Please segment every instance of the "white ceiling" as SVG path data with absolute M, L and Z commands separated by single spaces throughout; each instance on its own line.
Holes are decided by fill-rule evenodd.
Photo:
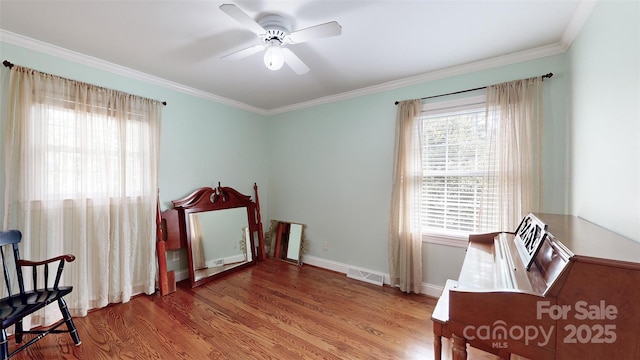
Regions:
M 259 112 L 274 112 L 311 102 L 392 84 L 402 84 L 410 79 L 492 59 L 525 57 L 566 48 L 586 17 L 581 0 L 554 0 L 396 1 L 338 1 L 316 0 L 292 1 L 152 1 L 148 0 L 126 1 L 99 0 L 65 1 L 0 0 L 0 28 L 5 39 L 9 35 L 33 39 L 158 78 L 190 92 L 209 95 L 224 102 Z M 335 20 L 342 26 L 342 35 L 288 46 L 312 69 L 304 75 L 297 75 L 286 65 L 278 71 L 267 70 L 259 53 L 234 62 L 220 60 L 223 55 L 256 44 L 257 36 L 217 8 L 224 3 L 234 3 L 256 20 L 265 14 L 274 13 L 290 17 L 295 30 Z

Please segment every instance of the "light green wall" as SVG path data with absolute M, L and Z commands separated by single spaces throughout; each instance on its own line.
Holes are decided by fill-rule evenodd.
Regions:
M 632 239 L 640 243 L 640 1 L 599 1 L 568 52 L 568 58 L 571 78 L 569 92 L 572 96 L 570 109 L 571 125 L 571 212 Z
M 253 185 L 255 181 L 261 190 L 266 190 L 268 178 L 267 165 L 267 123 L 263 116 L 231 107 L 190 95 L 65 60 L 9 44 L 0 42 L 0 59 L 53 74 L 167 102 L 163 110 L 162 122 L 159 179 L 161 209 L 171 208 L 171 200 L 184 197 L 199 187 L 208 186 L 216 187 L 219 180 L 223 186 L 232 186 L 244 194 L 253 195 Z M 6 90 L 8 86 L 9 70 L 3 67 L 0 71 L 1 90 L 0 115 L 0 187 L 4 189 L 5 180 L 4 167 L 4 149 L 7 108 Z M 186 267 L 186 254 L 182 251 L 180 263 L 168 263 L 170 269 Z M 0 213 L 4 214 L 4 191 L 0 195 Z M 267 197 L 260 196 L 262 206 L 267 209 Z
M 553 78 L 545 81 L 543 90 L 545 118 L 544 129 L 544 211 L 564 214 L 568 211 L 567 132 L 566 101 L 567 73 L 564 55 L 558 55 L 537 60 L 474 73 L 300 110 L 274 116 L 269 119 L 269 176 L 270 216 L 307 224 L 306 234 L 311 243 L 309 255 L 362 268 L 388 273 L 387 242 L 396 107 L 394 101 L 439 94 L 554 72 Z M 436 245 L 424 246 L 424 282 L 442 286 L 447 278 L 457 278 L 465 249 Z M 328 251 L 323 250 L 323 242 L 328 242 Z

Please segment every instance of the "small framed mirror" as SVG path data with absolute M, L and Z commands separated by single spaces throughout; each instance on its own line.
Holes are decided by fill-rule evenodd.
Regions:
M 276 220 L 272 220 L 266 241 L 269 245 L 269 252 L 272 257 L 299 265 L 302 265 L 302 256 L 306 251 L 307 241 L 304 234 L 305 224 Z

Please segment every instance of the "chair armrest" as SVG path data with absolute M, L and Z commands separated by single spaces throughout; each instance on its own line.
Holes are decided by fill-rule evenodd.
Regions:
M 59 256 L 53 258 L 40 261 L 34 261 L 26 260 L 22 259 L 18 261 L 18 265 L 21 266 L 37 266 L 46 264 L 58 261 L 63 260 L 67 262 L 72 262 L 75 260 L 75 256 L 70 254 L 68 254 Z
M 38 271 L 39 267 L 43 267 L 44 273 L 42 277 L 44 288 L 48 288 L 49 272 L 49 264 L 57 262 L 58 264 L 55 278 L 53 288 L 56 289 L 58 288 L 65 262 L 73 262 L 76 257 L 70 254 L 67 254 L 40 261 L 22 260 L 17 261 L 17 265 L 21 267 L 31 267 L 32 271 L 33 287 L 34 290 L 38 288 Z M 21 285 L 21 292 L 25 291 L 24 287 Z M 21 271 L 17 274 L 22 278 L 22 273 Z M 19 283 L 23 283 L 21 279 Z

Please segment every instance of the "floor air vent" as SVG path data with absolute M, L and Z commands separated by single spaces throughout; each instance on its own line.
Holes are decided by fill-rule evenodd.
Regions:
M 375 273 L 362 270 L 354 268 L 348 268 L 347 273 L 347 277 L 358 280 L 381 286 L 383 285 L 384 278 L 383 274 Z

